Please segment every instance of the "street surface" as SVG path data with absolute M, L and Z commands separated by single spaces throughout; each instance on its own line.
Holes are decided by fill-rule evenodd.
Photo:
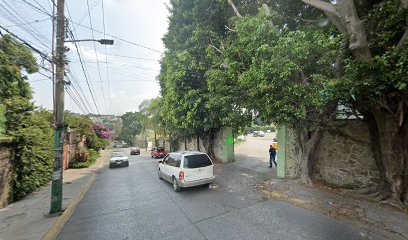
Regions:
M 245 240 L 254 239 L 337 239 L 385 239 L 373 233 L 343 221 L 331 218 L 319 212 L 302 208 L 286 202 L 266 198 L 263 194 L 253 188 L 253 184 L 265 180 L 265 174 L 261 174 L 233 163 L 216 166 L 216 184 L 217 188 L 197 187 L 186 189 L 178 193 L 174 192 L 170 183 L 158 179 L 156 169 L 158 162 L 150 157 L 148 152 L 138 156 L 130 156 L 130 166 L 126 168 L 104 169 L 98 176 L 93 185 L 57 239 L 183 239 L 241 239 Z

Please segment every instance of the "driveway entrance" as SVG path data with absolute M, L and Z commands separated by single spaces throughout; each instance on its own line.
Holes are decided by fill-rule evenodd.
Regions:
M 241 142 L 235 145 L 235 164 L 241 167 L 245 168 L 250 169 L 259 173 L 264 174 L 271 175 L 271 177 L 276 177 L 276 167 L 272 168 L 269 168 L 269 145 L 271 145 L 274 138 L 277 138 L 275 132 L 271 133 L 266 133 L 264 137 L 253 137 L 252 134 L 248 135 L 246 142 Z

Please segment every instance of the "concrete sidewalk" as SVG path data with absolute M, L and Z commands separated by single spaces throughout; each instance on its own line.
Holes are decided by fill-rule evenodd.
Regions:
M 341 219 L 363 228 L 367 229 L 367 232 L 373 231 L 380 232 L 389 239 L 408 239 L 408 212 L 376 202 L 364 196 L 353 194 L 348 190 L 335 189 L 325 186 L 317 184 L 313 187 L 305 186 L 297 180 L 285 180 L 274 179 L 265 181 L 261 184 L 254 186 L 266 195 L 271 198 L 289 202 L 295 205 L 314 210 L 320 211 L 331 217 Z M 369 238 L 371 236 L 364 236 Z
M 42 239 L 44 235 L 45 235 L 58 219 L 58 216 L 52 217 L 48 216 L 50 205 L 51 183 L 30 194 L 21 200 L 11 204 L 0 210 L 0 240 L 26 240 Z M 88 168 L 80 169 L 69 169 L 64 171 L 63 180 L 63 209 L 66 209 L 88 184 L 92 176 L 107 165 L 109 158 L 111 154 L 111 150 L 103 150 L 101 156 L 93 165 Z

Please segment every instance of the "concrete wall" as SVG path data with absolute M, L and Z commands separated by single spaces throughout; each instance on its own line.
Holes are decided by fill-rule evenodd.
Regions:
M 5 207 L 8 203 L 8 199 L 11 188 L 12 166 L 11 158 L 13 153 L 11 147 L 9 143 L 4 141 L 0 141 L 0 209 Z
M 367 126 L 360 120 L 340 120 L 336 123 L 339 129 L 339 132 L 326 132 L 323 137 L 316 151 L 316 164 L 315 175 L 316 179 L 327 183 L 346 188 L 362 188 L 375 185 L 378 178 L 378 171 L 370 149 L 369 135 Z M 296 133 L 287 127 L 286 134 L 286 163 L 285 174 L 286 178 L 298 178 L 300 171 L 299 167 L 301 159 L 301 151 L 299 145 L 296 140 Z

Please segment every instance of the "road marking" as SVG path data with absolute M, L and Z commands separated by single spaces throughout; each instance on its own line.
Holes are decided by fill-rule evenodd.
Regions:
M 281 200 L 286 200 L 293 203 L 294 204 L 300 206 L 304 208 L 310 209 L 314 206 L 312 205 L 306 201 L 296 198 L 290 196 L 279 192 L 269 191 L 264 190 L 262 191 L 265 195 Z
M 45 240 L 54 240 L 62 230 L 66 223 L 72 215 L 74 211 L 87 192 L 88 191 L 95 180 L 97 175 L 97 173 L 93 173 L 90 177 L 81 191 L 70 204 L 67 208 L 48 231 L 44 236 L 42 239 Z

